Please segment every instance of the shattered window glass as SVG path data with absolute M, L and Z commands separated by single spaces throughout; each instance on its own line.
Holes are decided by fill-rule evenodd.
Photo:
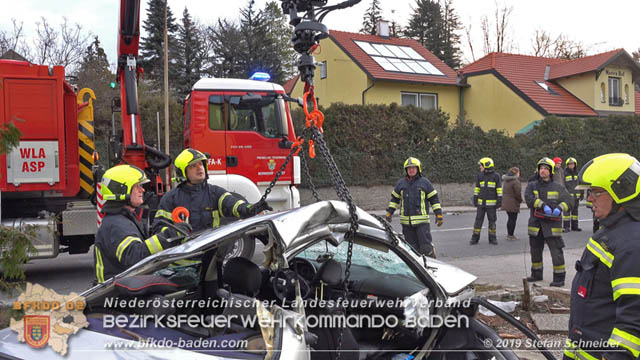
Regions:
M 354 243 L 353 247 L 352 264 L 355 265 L 368 267 L 379 272 L 395 275 L 403 275 L 418 280 L 413 272 L 401 258 L 393 252 L 389 250 L 383 251 Z M 335 260 L 342 264 L 344 272 L 345 267 L 348 245 L 346 241 L 341 243 L 337 248 L 331 244 L 325 241 L 321 241 L 301 252 L 298 256 L 304 258 L 315 261 L 322 258 L 326 258 L 328 253 Z

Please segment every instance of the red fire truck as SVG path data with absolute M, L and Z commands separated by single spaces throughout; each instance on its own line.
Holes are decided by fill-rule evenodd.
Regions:
M 282 86 L 273 83 L 251 80 L 206 78 L 196 82 L 185 102 L 184 113 L 184 145 L 211 154 L 208 164 L 209 182 L 243 195 L 249 202 L 257 202 L 280 168 L 290 151 L 290 147 L 295 138 L 294 131 L 285 92 Z M 271 191 L 267 200 L 274 210 L 282 210 L 300 206 L 300 199 L 296 184 L 300 184 L 300 160 L 298 156 L 294 156 Z
M 31 254 L 31 258 L 43 258 L 56 257 L 61 250 L 71 253 L 86 253 L 93 242 L 95 230 L 95 210 L 89 199 L 95 193 L 92 174 L 94 141 L 93 136 L 93 111 L 92 100 L 96 97 L 90 89 L 82 89 L 77 96 L 73 89 L 65 80 L 64 68 L 60 66 L 51 67 L 31 64 L 25 61 L 0 60 L 0 125 L 13 123 L 22 133 L 18 147 L 6 155 L 0 155 L 0 175 L 1 205 L 0 218 L 2 225 L 23 230 L 32 226 L 38 235 L 34 242 L 38 254 Z M 88 102 L 82 101 L 89 94 Z

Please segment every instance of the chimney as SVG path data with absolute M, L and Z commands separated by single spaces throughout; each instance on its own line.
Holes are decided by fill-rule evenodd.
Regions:
M 546 65 L 546 67 L 544 75 L 544 80 L 547 81 L 549 77 L 550 71 L 550 65 Z
M 385 38 L 389 38 L 389 22 L 385 20 L 379 20 L 376 25 L 376 34 L 381 37 Z

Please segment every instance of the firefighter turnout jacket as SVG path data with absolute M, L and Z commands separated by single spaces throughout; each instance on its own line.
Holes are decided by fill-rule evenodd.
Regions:
M 131 210 L 123 207 L 112 212 L 107 212 L 96 235 L 94 250 L 94 256 L 95 272 L 98 284 L 124 271 L 142 259 L 148 256 L 164 250 L 162 243 L 164 239 L 163 233 L 149 237 L 147 230 L 137 219 Z
M 502 200 L 502 188 L 500 175 L 491 169 L 485 169 L 485 171 L 478 174 L 477 177 L 474 192 L 474 204 L 477 206 L 500 207 Z
M 579 169 L 573 168 L 575 169 L 565 168 L 565 186 L 571 197 L 578 200 L 583 196 L 584 192 L 583 190 L 575 190 L 575 188 L 578 184 L 578 177 Z
M 545 182 L 541 179 L 528 183 L 525 192 L 525 202 L 530 209 L 530 216 L 528 224 L 528 234 L 535 237 L 541 229 L 544 238 L 562 235 L 562 215 L 558 216 L 556 220 L 539 218 L 534 215 L 536 209 L 541 210 L 547 205 L 552 208 L 558 208 L 564 212 L 570 210 L 571 198 L 566 189 L 563 185 L 551 180 Z
M 607 359 L 637 359 L 640 354 L 640 261 L 640 222 L 633 219 L 625 209 L 610 215 L 601 222 L 602 228 L 590 238 L 580 260 L 575 263 L 577 272 L 572 284 L 571 299 L 571 311 L 569 323 L 569 335 L 564 352 L 565 358 L 594 360 Z
M 424 223 L 429 223 L 429 211 L 427 204 L 429 203 L 431 208 L 436 215 L 442 214 L 441 205 L 438 198 L 437 192 L 429 180 L 421 176 L 417 176 L 410 180 L 406 177 L 398 181 L 392 193 L 391 199 L 388 205 L 387 212 L 393 214 L 396 209 L 400 208 L 400 222 L 404 225 L 418 225 Z
M 196 185 L 190 185 L 185 182 L 164 195 L 155 216 L 153 227 L 154 231 L 158 231 L 162 226 L 158 219 L 165 219 L 172 222 L 172 211 L 177 207 L 181 206 L 187 208 L 189 212 L 189 223 L 195 231 L 211 228 L 216 228 L 220 226 L 220 221 L 222 217 L 230 217 L 245 218 L 250 216 L 248 204 L 221 187 L 204 182 Z

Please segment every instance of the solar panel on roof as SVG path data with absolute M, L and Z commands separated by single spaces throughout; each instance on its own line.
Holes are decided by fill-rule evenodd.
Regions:
M 386 71 L 409 73 L 414 73 L 426 75 L 445 75 L 412 48 L 407 46 L 400 46 L 388 44 L 383 44 L 360 41 L 353 41 L 379 65 Z

